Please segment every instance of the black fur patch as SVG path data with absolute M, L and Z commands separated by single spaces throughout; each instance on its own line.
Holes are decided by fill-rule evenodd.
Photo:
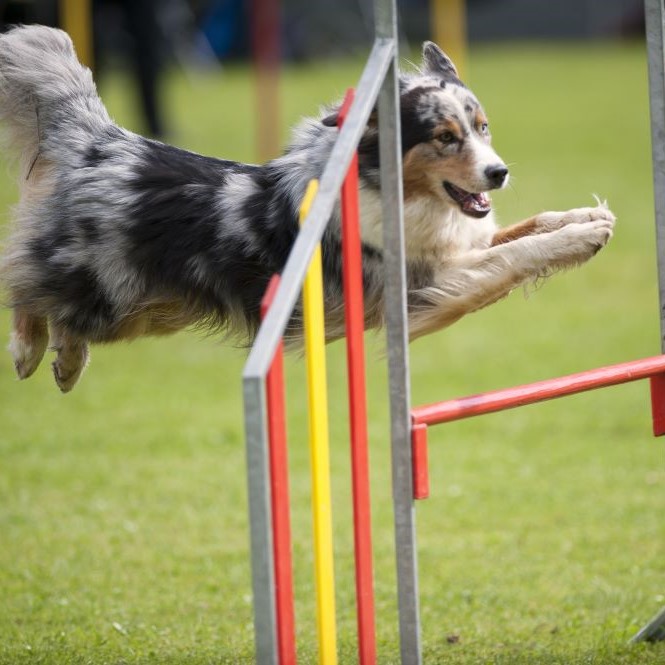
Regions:
M 76 221 L 86 242 L 92 244 L 98 241 L 100 234 L 95 219 L 91 217 L 80 217 Z
M 422 87 L 416 87 L 401 97 L 400 103 L 402 135 L 402 149 L 403 155 L 416 145 L 431 140 L 434 127 L 434 122 L 428 119 L 422 118 L 418 111 L 419 105 L 423 96 L 439 89 L 436 88 Z
M 113 125 L 108 125 L 94 137 L 94 139 L 84 154 L 83 159 L 83 166 L 93 168 L 97 167 L 103 164 L 111 155 L 109 148 L 113 143 L 123 137 L 123 133 L 121 129 Z
M 115 323 L 114 307 L 104 294 L 94 273 L 89 268 L 80 268 L 51 270 L 48 284 L 44 285 L 45 289 L 54 290 L 58 293 L 58 300 L 68 306 L 59 309 L 59 313 L 53 316 L 53 320 L 62 325 L 66 326 L 71 332 L 91 341 L 102 341 L 107 335 L 109 330 Z
M 226 175 L 230 172 L 246 173 L 252 171 L 255 167 L 227 160 L 222 160 L 197 154 L 155 141 L 143 139 L 144 147 L 142 153 L 141 166 L 136 170 L 135 189 L 141 191 L 149 189 L 173 186 L 178 187 L 189 184 L 207 184 L 215 186 L 220 186 L 224 184 Z
M 241 312 L 251 333 L 258 326 L 260 301 L 271 276 L 282 269 L 298 230 L 294 214 L 284 194 L 277 196 L 274 178 L 268 167 L 259 167 L 208 158 L 154 143 L 136 175 L 133 185 L 138 198 L 132 213 L 134 221 L 127 232 L 130 260 L 147 284 L 158 284 L 207 312 L 222 318 L 232 312 Z M 231 172 L 251 175 L 256 192 L 248 197 L 242 211 L 243 226 L 237 229 L 223 217 L 223 186 Z
M 71 333 L 92 341 L 102 341 L 107 335 L 107 330 L 115 324 L 114 306 L 105 295 L 93 271 L 87 267 L 71 267 L 58 263 L 54 259 L 59 244 L 66 245 L 66 240 L 64 235 L 56 242 L 35 241 L 31 245 L 32 259 L 40 264 L 40 279 L 35 283 L 30 299 L 45 304 L 47 312 L 53 322 L 67 327 Z

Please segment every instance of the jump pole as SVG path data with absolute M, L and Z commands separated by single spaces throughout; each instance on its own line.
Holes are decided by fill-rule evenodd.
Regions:
M 381 197 L 382 205 L 385 284 L 385 312 L 389 383 L 392 489 L 400 648 L 401 665 L 419 665 L 422 660 L 415 508 L 413 498 L 413 473 L 410 428 L 410 390 L 407 313 L 407 292 L 404 223 L 400 112 L 397 57 L 397 13 L 395 0 L 375 0 L 375 25 L 377 40 L 393 41 L 395 52 L 379 93 L 378 105 Z
M 295 627 L 290 516 L 290 503 L 284 377 L 283 343 L 279 343 L 266 378 L 267 421 L 269 444 L 270 490 L 272 521 L 277 650 L 279 665 L 296 665 Z M 272 303 L 280 281 L 279 275 L 275 275 L 271 280 L 261 303 L 261 317 L 265 317 Z
M 665 166 L 665 8 L 662 0 L 645 0 L 645 21 L 648 63 L 653 176 L 654 187 L 660 318 L 661 352 L 665 353 Z M 665 608 L 655 616 L 632 638 L 631 642 L 665 640 Z M 651 379 L 651 388 L 652 402 L 655 418 L 657 408 L 659 416 L 665 424 L 665 374 Z
M 341 189 L 341 216 L 344 296 L 350 430 L 356 596 L 359 659 L 360 665 L 374 665 L 376 661 L 376 648 L 372 553 L 370 489 L 365 370 L 364 337 L 364 305 L 361 238 L 360 233 L 358 155 L 355 151 Z M 354 98 L 354 89 L 348 89 L 338 115 L 338 127 L 342 127 Z
M 305 337 L 305 352 L 307 371 L 313 521 L 317 619 L 320 665 L 333 665 L 337 664 L 332 521 L 332 505 L 330 481 L 325 346 L 325 333 L 321 250 L 319 245 L 312 256 L 303 287 L 303 306 Z M 300 224 L 304 223 L 318 188 L 318 180 L 310 180 L 300 210 Z

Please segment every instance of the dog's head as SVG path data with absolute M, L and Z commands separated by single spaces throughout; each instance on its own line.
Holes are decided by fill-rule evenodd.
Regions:
M 492 148 L 487 118 L 479 102 L 470 90 L 462 83 L 452 62 L 435 43 L 423 43 L 422 63 L 418 73 L 400 75 L 400 102 L 405 200 L 422 197 L 435 197 L 448 206 L 457 206 L 464 214 L 478 218 L 484 217 L 491 211 L 491 204 L 486 192 L 506 186 L 508 179 L 508 169 Z M 369 164 L 378 158 L 376 123 L 376 113 L 372 113 L 365 137 L 359 147 L 362 169 L 363 151 Z M 335 113 L 323 119 L 324 124 L 334 125 L 337 119 Z
M 490 212 L 491 204 L 486 192 L 503 187 L 508 181 L 508 169 L 492 148 L 487 117 L 475 96 L 460 80 L 453 62 L 432 41 L 423 44 L 423 60 L 419 74 L 401 78 L 400 82 L 402 138 L 405 191 L 405 198 L 415 195 L 434 195 L 454 202 L 466 214 L 473 217 L 483 217 Z

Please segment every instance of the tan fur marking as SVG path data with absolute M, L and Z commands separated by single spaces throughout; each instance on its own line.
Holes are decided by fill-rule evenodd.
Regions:
M 495 234 L 492 240 L 492 246 L 498 245 L 513 241 L 524 236 L 533 235 L 538 229 L 538 224 L 536 218 L 530 218 L 517 224 L 504 228 L 499 229 Z
M 112 336 L 108 341 L 114 341 L 122 339 L 130 340 L 145 335 L 164 335 L 176 332 L 194 323 L 198 317 L 187 309 L 184 305 L 178 302 L 158 303 L 147 305 L 139 311 L 125 318 L 115 330 Z
M 42 336 L 47 332 L 46 320 L 42 317 L 36 316 L 26 310 L 19 308 L 15 308 L 13 315 L 13 327 L 16 334 L 27 343 L 32 343 L 33 338 Z
M 458 140 L 463 138 L 463 131 L 461 126 L 459 122 L 453 119 L 447 119 L 442 123 L 434 128 L 433 133 L 434 137 L 439 137 L 443 132 L 449 131 L 453 133 Z
M 480 127 L 484 124 L 488 123 L 488 119 L 482 111 L 478 110 L 476 113 L 475 118 L 475 125 L 476 129 L 480 129 Z
M 430 181 L 428 174 L 432 167 L 431 147 L 427 144 L 419 144 L 410 149 L 404 156 L 403 165 L 404 191 L 404 201 L 424 196 L 432 196 Z

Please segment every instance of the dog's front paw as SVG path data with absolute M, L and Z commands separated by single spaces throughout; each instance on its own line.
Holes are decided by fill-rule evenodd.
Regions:
M 547 212 L 537 216 L 536 220 L 538 227 L 541 232 L 550 232 L 558 230 L 570 225 L 586 224 L 599 221 L 614 226 L 616 218 L 612 212 L 608 207 L 606 202 L 602 202 L 598 199 L 598 205 L 595 207 L 585 207 L 572 209 L 564 212 Z
M 587 219 L 582 222 L 573 222 L 556 232 L 559 239 L 564 241 L 566 248 L 566 263 L 573 265 L 582 263 L 593 257 L 599 250 L 603 248 L 612 237 L 615 219 L 611 212 L 606 209 L 609 215 L 598 217 L 592 220 Z

